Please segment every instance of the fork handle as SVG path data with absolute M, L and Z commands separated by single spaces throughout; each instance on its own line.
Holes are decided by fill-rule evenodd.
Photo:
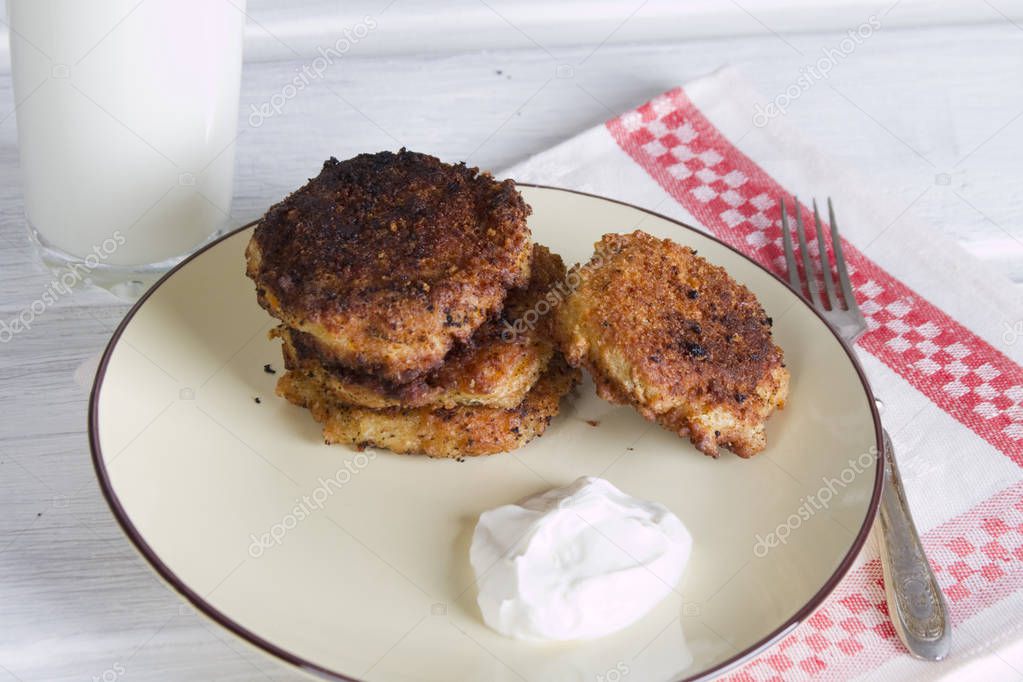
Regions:
M 941 660 L 949 653 L 951 639 L 951 624 L 946 603 L 929 564 L 910 513 L 890 438 L 885 430 L 884 474 L 880 510 L 881 539 L 880 555 L 885 581 L 886 596 L 890 617 L 901 639 L 913 656 L 928 660 Z

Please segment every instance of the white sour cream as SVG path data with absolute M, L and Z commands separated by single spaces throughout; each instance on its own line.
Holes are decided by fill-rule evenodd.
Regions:
M 565 640 L 597 638 L 634 624 L 675 589 L 691 553 L 692 539 L 682 522 L 663 505 L 630 497 L 604 479 L 584 476 L 571 485 L 482 513 L 476 527 L 470 550 L 470 560 L 478 582 L 478 603 L 486 624 L 504 635 L 527 640 Z

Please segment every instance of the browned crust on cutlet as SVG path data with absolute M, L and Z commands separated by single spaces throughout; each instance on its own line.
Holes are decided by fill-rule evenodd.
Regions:
M 726 271 L 697 256 L 694 251 L 669 240 L 660 240 L 638 230 L 627 235 L 607 234 L 596 245 L 596 254 L 589 264 L 575 268 L 568 278 L 578 277 L 577 286 L 555 313 L 554 338 L 573 366 L 584 366 L 592 373 L 599 395 L 609 401 L 633 405 L 647 417 L 692 440 L 699 450 L 714 456 L 721 445 L 743 456 L 749 456 L 765 448 L 764 421 L 774 408 L 783 406 L 788 388 L 788 372 L 784 367 L 782 350 L 773 343 L 770 320 L 753 293 L 730 278 Z
M 329 159 L 318 176 L 269 210 L 255 229 L 247 250 L 247 274 L 255 281 L 259 303 L 288 326 L 315 335 L 347 367 L 395 382 L 406 382 L 438 366 L 455 342 L 466 342 L 485 320 L 501 309 L 508 289 L 526 284 L 529 275 L 530 235 L 526 220 L 530 210 L 510 180 L 500 181 L 463 164 L 444 164 L 435 157 L 403 150 L 362 155 L 344 161 Z
M 485 405 L 495 407 L 512 407 L 519 404 L 544 370 L 553 352 L 547 325 L 525 324 L 525 319 L 533 320 L 527 313 L 536 309 L 565 277 L 566 271 L 561 258 L 542 245 L 534 245 L 530 281 L 527 288 L 510 290 L 501 316 L 485 323 L 467 343 L 458 345 L 449 353 L 441 367 L 406 384 L 397 384 L 375 376 L 354 371 L 337 362 L 314 336 L 279 326 L 271 335 L 281 337 L 286 368 L 312 372 L 338 402 L 377 409 L 396 406 L 413 407 L 453 407 L 457 405 Z
M 511 408 L 476 407 L 462 406 L 451 409 L 409 408 L 390 408 L 379 410 L 343 405 L 326 398 L 321 385 L 301 372 L 287 371 L 278 382 L 277 393 L 294 404 L 308 408 L 315 419 L 323 425 L 323 436 L 327 443 L 347 443 L 358 447 L 373 446 L 388 449 L 401 454 L 423 454 L 433 457 L 459 457 L 492 454 L 516 449 L 542 434 L 559 410 L 560 400 L 579 382 L 579 371 L 568 366 L 558 354 L 551 362 L 549 367 L 519 405 Z
M 715 457 L 719 447 L 726 447 L 740 457 L 748 458 L 764 450 L 767 444 L 765 422 L 774 410 L 783 408 L 788 393 L 789 373 L 784 367 L 776 366 L 769 371 L 746 400 L 739 406 L 729 403 L 716 403 L 712 400 L 698 401 L 658 414 L 641 409 L 644 416 L 655 421 L 665 428 L 691 440 L 700 450 Z

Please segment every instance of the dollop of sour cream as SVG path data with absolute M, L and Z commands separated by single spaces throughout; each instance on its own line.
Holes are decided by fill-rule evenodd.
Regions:
M 470 547 L 470 561 L 477 577 L 478 603 L 486 625 L 507 636 L 529 640 L 560 640 L 589 639 L 607 635 L 635 623 L 675 589 L 691 554 L 692 538 L 678 517 L 661 504 L 630 497 L 602 478 L 584 477 L 569 485 L 482 513 L 477 524 Z

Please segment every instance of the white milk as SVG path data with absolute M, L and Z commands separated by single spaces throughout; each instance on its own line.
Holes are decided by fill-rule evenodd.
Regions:
M 40 242 L 77 260 L 98 252 L 104 266 L 139 266 L 162 262 L 183 255 L 229 224 L 245 7 L 245 0 L 101 0 L 8 0 L 14 89 L 26 215 Z

